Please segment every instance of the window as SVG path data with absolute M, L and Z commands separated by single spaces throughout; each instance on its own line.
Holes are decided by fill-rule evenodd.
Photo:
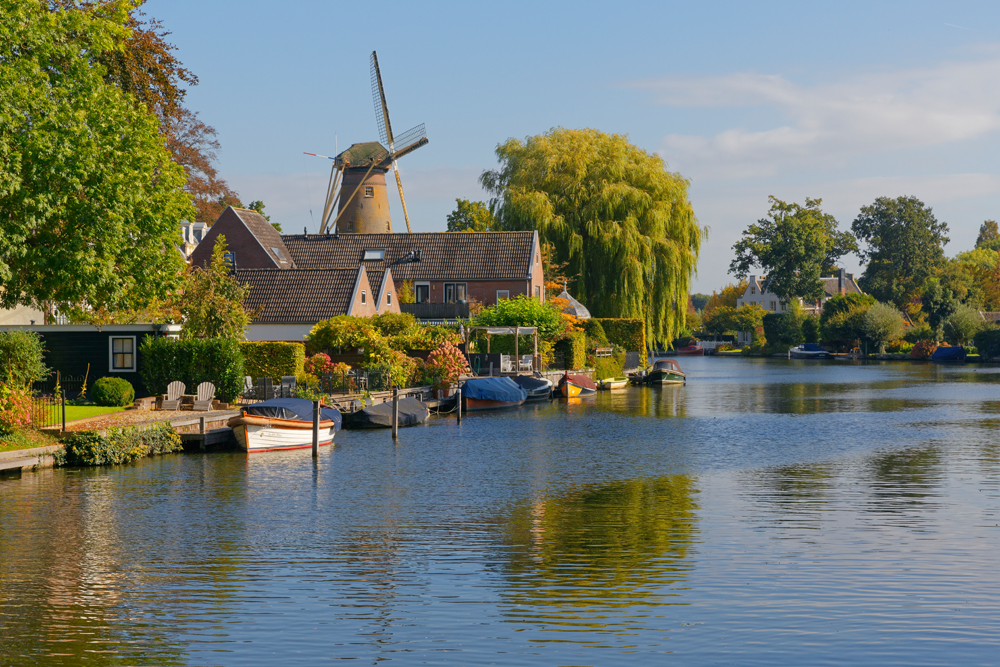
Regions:
M 135 359 L 135 336 L 128 336 L 126 337 L 109 337 L 110 372 L 133 372 L 136 370 Z
M 776 312 L 777 310 L 777 304 L 775 301 L 771 301 L 770 304 L 770 308 L 772 312 Z
M 430 284 L 425 282 L 426 283 L 418 283 L 414 285 L 415 303 L 427 303 L 430 299 Z
M 201 229 L 195 228 L 193 231 L 195 241 L 200 243 L 202 239 L 202 233 L 203 233 Z
M 785 302 L 781 302 L 780 306 L 782 311 L 786 311 L 787 309 L 787 303 Z
M 467 287 L 466 283 L 444 283 L 444 303 L 455 303 L 467 300 Z
M 509 300 L 509 290 L 497 290 L 496 295 L 497 301 L 504 300 Z
M 539 299 L 540 301 L 541 297 L 541 287 L 536 285 L 535 290 L 535 298 Z
M 361 304 L 363 304 L 363 305 L 367 303 L 366 296 L 366 291 L 362 289 L 361 294 Z
M 392 293 L 388 291 L 386 299 L 386 304 L 391 306 L 392 302 Z
M 751 285 L 750 290 L 751 294 L 755 294 L 756 292 L 756 287 L 753 285 Z
M 379 261 L 384 260 L 385 249 L 376 249 L 372 250 L 364 250 L 363 261 L 368 260 L 377 260 Z
M 373 186 L 366 186 L 365 189 L 364 195 L 367 199 L 368 198 L 374 197 L 374 190 Z
M 275 256 L 281 261 L 285 261 L 285 258 L 280 249 L 271 247 L 271 249 Z

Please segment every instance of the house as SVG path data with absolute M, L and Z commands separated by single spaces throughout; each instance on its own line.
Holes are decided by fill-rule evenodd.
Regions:
M 252 210 L 236 208 L 229 206 L 205 233 L 201 241 L 189 256 L 193 266 L 206 266 L 210 263 L 216 239 L 220 234 L 225 236 L 228 250 L 234 254 L 238 268 L 261 268 L 292 269 L 297 267 L 292 261 L 279 233 L 260 213 Z
M 788 303 L 777 295 L 769 291 L 768 277 L 751 275 L 748 281 L 748 285 L 743 295 L 737 299 L 737 308 L 756 303 L 769 313 L 779 313 L 788 311 Z M 804 311 L 809 314 L 818 314 L 822 312 L 823 304 L 835 295 L 840 294 L 863 294 L 854 279 L 854 275 L 840 269 L 837 275 L 820 277 L 825 292 L 820 299 L 808 302 L 798 299 Z M 752 332 L 739 332 L 737 338 L 738 344 L 750 344 L 752 337 Z
M 181 223 L 181 232 L 182 242 L 180 249 L 185 259 L 189 259 L 194 251 L 200 243 L 207 231 L 208 225 L 203 222 L 189 222 L 185 221 Z
M 365 266 L 354 268 L 324 269 L 237 269 L 235 278 L 242 284 L 249 285 L 250 291 L 243 305 L 254 314 L 246 336 L 250 341 L 302 341 L 316 323 L 340 315 L 365 316 L 400 311 L 391 271 L 367 270 Z

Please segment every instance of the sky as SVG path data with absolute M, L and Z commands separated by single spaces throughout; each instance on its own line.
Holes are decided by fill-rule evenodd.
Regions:
M 443 231 L 456 199 L 486 200 L 478 175 L 497 166 L 495 148 L 506 140 L 542 134 L 555 127 L 588 128 L 625 135 L 689 181 L 689 196 L 699 221 L 707 230 L 692 291 L 710 293 L 731 281 L 732 247 L 747 226 L 768 214 L 770 196 L 801 203 L 813 197 L 847 229 L 863 207 L 879 197 L 916 196 L 950 227 L 949 257 L 973 247 L 981 222 L 1000 217 L 1000 2 L 756 2 L 554 3 L 509 1 L 501 3 L 269 1 L 233 0 L 148 0 L 143 11 L 162 21 L 181 61 L 200 78 L 186 104 L 219 133 L 218 169 L 246 203 L 259 199 L 285 232 L 317 231 L 330 162 L 303 152 L 333 155 L 353 143 L 379 140 L 370 85 L 369 56 L 376 49 L 395 133 L 425 122 L 430 143 L 398 161 L 413 231 Z M 406 230 L 398 195 L 390 184 L 393 229 Z M 857 256 L 843 260 L 848 271 L 862 272 Z

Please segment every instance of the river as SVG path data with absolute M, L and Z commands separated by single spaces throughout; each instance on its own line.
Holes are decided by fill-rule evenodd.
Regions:
M 101 469 L 47 470 L 0 482 L 0 665 L 311 665 L 342 659 L 402 664 L 521 665 L 803 664 L 996 665 L 1000 657 L 1000 367 L 690 357 L 680 361 L 690 378 L 686 387 L 642 388 L 464 418 L 433 418 L 424 426 L 402 430 L 397 444 L 387 432 L 340 432 L 314 463 L 308 450 L 254 455 L 223 453 L 171 455 Z

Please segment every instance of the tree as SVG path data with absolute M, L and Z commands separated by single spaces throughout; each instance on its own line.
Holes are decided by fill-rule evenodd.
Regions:
M 121 3 L 84 4 L 51 11 L 35 0 L 4 0 L 0 28 L 0 196 L 0 307 L 53 305 L 65 311 L 75 306 L 116 310 L 140 306 L 165 295 L 178 281 L 185 264 L 176 249 L 180 221 L 191 218 L 194 210 L 183 190 L 185 175 L 164 146 L 156 118 L 134 103 L 134 98 L 106 82 L 99 58 L 121 47 L 127 36 L 128 6 Z
M 690 283 L 705 230 L 699 226 L 687 196 L 688 180 L 667 171 L 661 158 L 630 144 L 626 135 L 609 135 L 592 129 L 576 130 L 557 128 L 545 134 L 500 144 L 496 151 L 500 166 L 481 175 L 481 185 L 493 195 L 490 204 L 500 230 L 537 230 L 543 242 L 553 244 L 555 262 L 567 262 L 567 274 L 575 278 L 575 295 L 597 317 L 645 317 L 648 338 L 671 341 L 684 326 Z
M 978 332 L 987 326 L 978 310 L 967 305 L 959 305 L 950 316 L 944 326 L 945 337 L 951 342 L 958 345 L 964 345 L 975 337 Z
M 942 286 L 939 280 L 932 278 L 921 296 L 921 309 L 928 315 L 928 323 L 935 334 L 936 340 L 940 340 L 942 336 L 942 325 L 956 309 L 956 305 L 952 291 Z
M 243 302 L 250 289 L 242 285 L 232 276 L 224 258 L 226 247 L 225 236 L 220 234 L 216 240 L 210 265 L 206 268 L 192 267 L 189 271 L 183 293 L 179 300 L 179 310 L 183 319 L 182 338 L 225 338 L 239 341 L 244 339 L 246 330 L 253 316 L 244 309 Z
M 823 284 L 820 279 L 824 269 L 832 269 L 839 258 L 850 252 L 857 252 L 857 243 L 850 232 L 837 232 L 837 222 L 831 215 L 823 213 L 820 208 L 821 200 L 806 198 L 804 207 L 794 203 L 787 203 L 770 196 L 771 207 L 768 216 L 749 226 L 743 233 L 743 237 L 733 246 L 736 256 L 730 266 L 730 273 L 744 279 L 754 266 L 759 267 L 768 275 L 769 290 L 786 301 L 799 297 L 812 301 L 823 296 Z
M 904 328 L 904 322 L 901 313 L 892 305 L 881 303 L 877 303 L 869 307 L 864 316 L 863 325 L 864 337 L 879 347 L 879 353 L 884 354 L 885 343 L 898 339 L 902 335 Z
M 851 227 L 857 237 L 868 245 L 858 254 L 867 265 L 859 283 L 863 290 L 880 301 L 894 303 L 899 309 L 904 309 L 912 297 L 919 293 L 925 281 L 944 261 L 943 245 L 949 242 L 947 224 L 937 221 L 930 208 L 914 197 L 904 196 L 894 199 L 879 197 L 872 205 L 863 207 Z
M 447 232 L 479 232 L 494 231 L 495 222 L 493 214 L 484 202 L 456 199 L 456 209 L 447 216 Z
M 822 340 L 827 344 L 842 347 L 848 346 L 865 337 L 865 316 L 867 312 L 877 301 L 868 294 L 852 294 L 836 295 L 825 302 L 819 321 Z
M 558 339 L 566 333 L 566 323 L 558 309 L 550 302 L 543 303 L 532 297 L 524 295 L 519 295 L 512 299 L 504 299 L 491 306 L 485 307 L 473 322 L 478 326 L 487 326 L 506 327 L 515 326 L 538 327 L 539 338 L 550 340 Z
M 703 312 L 711 297 L 709 295 L 700 293 L 691 294 L 691 304 L 697 312 Z
M 703 310 L 706 316 L 717 308 L 724 306 L 735 309 L 739 298 L 743 296 L 749 284 L 747 280 L 742 280 L 735 284 L 729 283 L 718 293 L 714 292 L 708 299 L 704 306 Z
M 280 233 L 282 229 L 280 224 L 276 222 L 271 222 L 270 216 L 264 213 L 265 204 L 260 200 L 255 200 L 245 207 L 246 209 L 255 211 L 263 217 Z
M 983 248 L 995 251 L 1000 249 L 1000 233 L 997 222 L 992 220 L 986 220 L 981 226 L 977 238 L 975 247 L 978 249 Z

